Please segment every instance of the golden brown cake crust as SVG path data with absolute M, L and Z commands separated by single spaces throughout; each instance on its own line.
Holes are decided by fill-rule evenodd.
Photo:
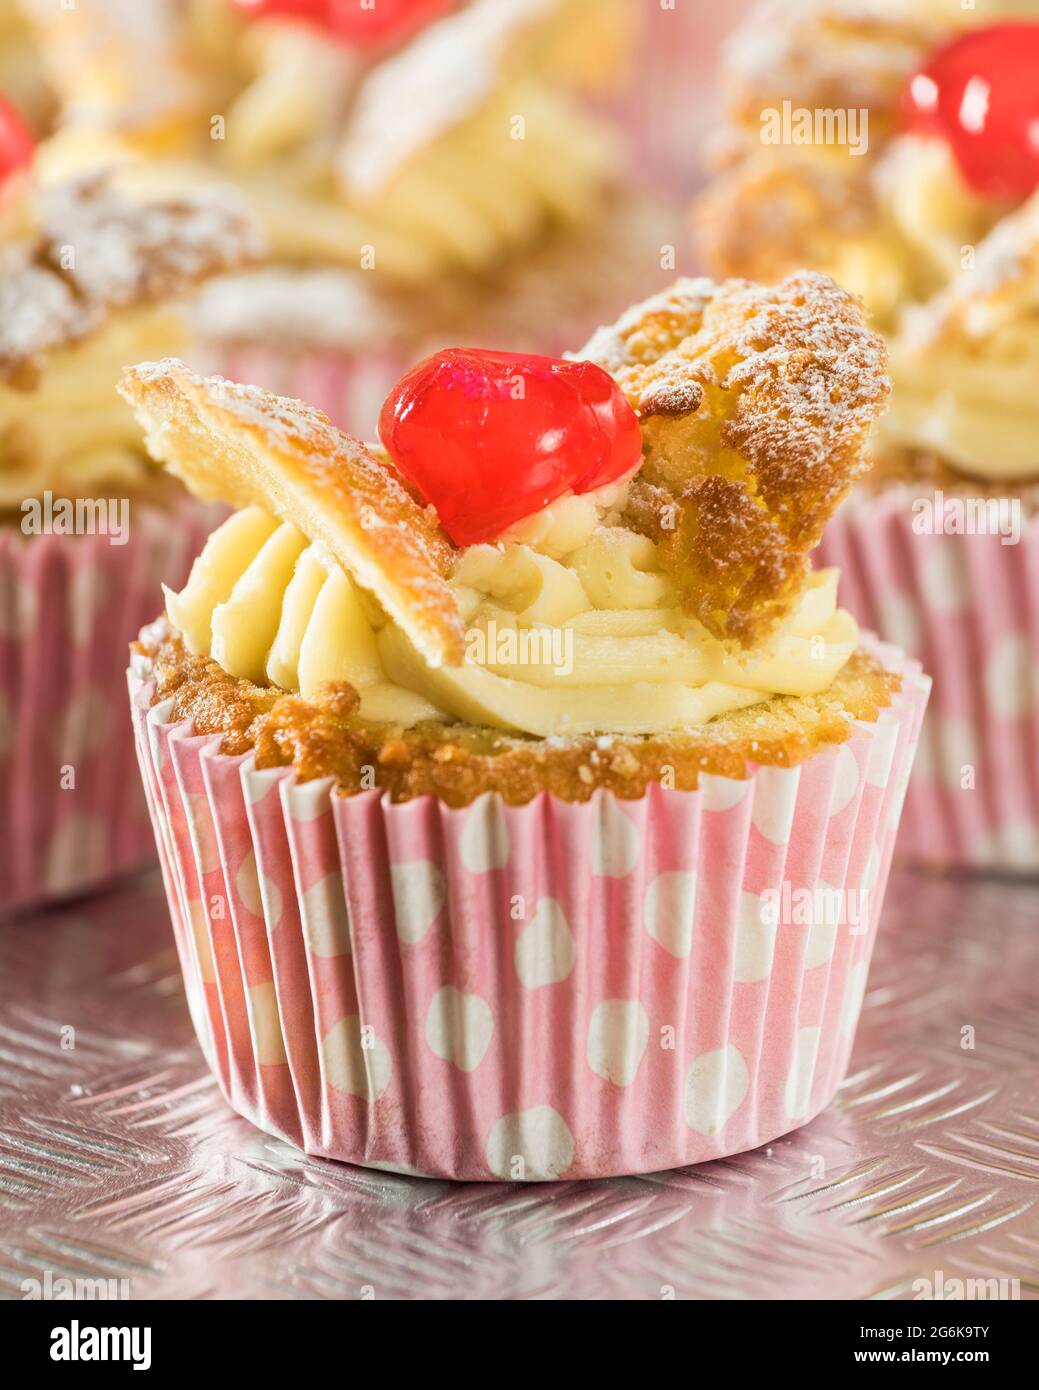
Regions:
M 867 328 L 861 302 L 823 275 L 801 271 L 771 289 L 741 281 L 681 280 L 669 290 L 627 311 L 615 325 L 599 330 L 577 356 L 592 359 L 615 377 L 641 418 L 645 461 L 632 487 L 627 522 L 658 544 L 662 564 L 675 582 L 684 608 L 715 636 L 749 648 L 762 640 L 790 611 L 808 576 L 808 552 L 819 542 L 825 523 L 865 468 L 864 447 L 868 431 L 885 406 L 890 391 L 883 340 Z
M 395 471 L 354 438 L 336 429 L 322 412 L 303 403 L 215 377 L 202 378 L 175 359 L 128 368 L 119 389 L 144 427 L 149 451 L 199 496 L 239 507 L 258 505 L 329 549 L 339 563 L 370 591 L 432 665 L 460 663 L 464 650 L 465 628 L 446 578 L 456 553 L 431 507 L 422 507 L 402 484 Z
M 806 697 L 781 697 L 714 720 L 704 728 L 681 736 L 642 738 L 527 739 L 460 725 L 425 724 L 409 730 L 358 720 L 358 694 L 346 683 L 329 684 L 320 699 L 306 700 L 229 676 L 211 660 L 188 653 L 180 638 L 165 627 L 134 650 L 150 659 L 155 684 L 153 703 L 173 699 L 172 719 L 193 719 L 196 733 L 223 735 L 221 751 L 234 755 L 254 751 L 258 768 L 293 766 L 302 781 L 330 775 L 345 795 L 377 785 L 399 802 L 430 794 L 453 806 L 465 806 L 485 791 L 498 791 L 508 804 L 523 804 L 545 790 L 566 801 L 586 801 L 599 786 L 627 800 L 641 797 L 652 782 L 694 791 L 701 773 L 745 778 L 748 762 L 790 767 L 850 737 L 852 719 L 875 720 L 900 688 L 902 679 L 860 648 L 825 694 Z

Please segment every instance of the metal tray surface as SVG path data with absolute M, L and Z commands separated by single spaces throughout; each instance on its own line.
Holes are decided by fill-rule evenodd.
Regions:
M 376 1299 L 904 1299 L 948 1295 L 954 1279 L 1006 1280 L 1004 1296 L 1039 1297 L 1039 884 L 932 877 L 901 870 L 893 878 L 850 1073 L 835 1103 L 813 1123 L 767 1148 L 722 1161 L 642 1178 L 544 1185 L 460 1184 L 391 1175 L 307 1157 L 254 1129 L 227 1109 L 192 1037 L 160 882 L 151 873 L 111 893 L 0 926 L 0 1297 L 19 1299 L 60 1279 L 112 1280 L 111 1291 L 130 1298 Z

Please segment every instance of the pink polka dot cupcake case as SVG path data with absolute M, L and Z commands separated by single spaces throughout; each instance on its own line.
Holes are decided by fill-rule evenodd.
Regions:
M 1008 544 L 1002 535 L 919 534 L 913 526 L 921 493 L 908 485 L 850 502 L 831 524 L 820 551 L 821 562 L 840 565 L 848 605 L 857 616 L 921 660 L 934 678 L 933 696 L 907 798 L 898 853 L 922 862 L 1016 872 L 1039 873 L 1039 517 L 1026 511 L 1018 540 Z
M 126 645 L 153 610 L 156 584 L 183 581 L 216 513 L 158 475 L 145 454 L 131 416 L 114 394 L 118 372 L 126 360 L 150 349 L 184 350 L 187 329 L 174 303 L 209 272 L 245 263 L 256 253 L 255 233 L 234 206 L 206 198 L 133 206 L 99 176 L 37 190 L 26 171 L 0 168 L 0 520 L 0 825 L 0 914 L 83 891 L 154 858 L 153 842 L 124 721 L 119 718 Z
M 172 511 L 143 505 L 130 509 L 131 542 L 112 546 L 108 536 L 23 535 L 13 527 L 0 527 L 0 821 L 6 829 L 0 840 L 0 911 L 24 909 L 45 900 L 68 896 L 104 882 L 154 859 L 154 839 L 140 785 L 133 744 L 120 717 L 122 673 L 126 642 L 153 610 L 157 583 L 185 579 L 214 514 L 186 498 Z
M 643 1172 L 702 1161 L 760 1145 L 812 1118 L 832 1099 L 848 1061 L 927 687 L 914 662 L 903 665 L 904 691 L 881 723 L 862 723 L 848 743 L 791 769 L 760 767 L 744 782 L 709 776 L 694 794 L 655 787 L 632 803 L 604 791 L 577 805 L 544 795 L 515 808 L 490 793 L 457 811 L 430 797 L 395 805 L 377 790 L 342 798 L 327 779 L 301 783 L 290 769 L 257 770 L 253 757 L 220 754 L 218 737 L 196 735 L 190 721 L 169 721 L 169 702 L 154 703 L 148 660 L 137 657 L 131 679 L 136 736 L 191 1010 L 200 1043 L 230 1105 L 257 1125 L 315 1154 L 399 1171 L 468 1180 L 545 1180 Z M 820 892 L 840 892 L 841 913 L 794 926 L 781 905 Z M 768 920 L 772 888 L 780 925 Z

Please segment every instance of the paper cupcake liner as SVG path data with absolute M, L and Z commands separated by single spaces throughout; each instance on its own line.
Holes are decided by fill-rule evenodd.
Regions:
M 704 178 L 704 147 L 722 117 L 722 94 L 720 90 L 724 41 L 740 23 L 753 0 L 727 0 L 726 5 L 705 5 L 702 0 L 645 0 L 640 9 L 639 53 L 636 80 L 620 114 L 634 145 L 635 167 L 657 186 L 680 196 L 689 196 Z
M 330 779 L 299 784 L 292 769 L 256 770 L 253 757 L 222 755 L 217 736 L 196 736 L 189 721 L 169 722 L 170 701 L 155 704 L 148 662 L 137 658 L 129 674 L 135 730 L 191 1011 L 202 1048 L 230 1105 L 256 1125 L 314 1154 L 387 1169 L 468 1180 L 579 1178 L 661 1170 L 755 1147 L 807 1121 L 831 1100 L 847 1064 L 928 682 L 893 649 L 879 649 L 905 672 L 904 691 L 876 724 L 858 724 L 850 741 L 790 769 L 758 767 L 744 783 L 710 776 L 695 794 L 653 787 L 636 802 L 599 792 L 586 804 L 569 804 L 546 794 L 515 808 L 489 793 L 460 810 L 428 797 L 394 805 L 380 791 L 334 796 Z M 842 914 L 805 908 L 812 892 L 842 890 Z
M 170 510 L 132 504 L 128 543 L 114 546 L 107 536 L 24 535 L 13 526 L 0 529 L 0 825 L 0 913 L 83 891 L 154 858 L 154 844 L 123 712 L 126 645 L 154 609 L 158 581 L 181 585 L 213 522 L 212 512 L 185 501 Z
M 1003 545 L 998 535 L 917 534 L 913 527 L 917 490 L 899 486 L 876 496 L 855 496 L 829 524 L 816 562 L 841 568 L 841 600 L 861 622 L 920 659 L 933 678 L 934 693 L 909 789 L 898 853 L 922 863 L 996 871 L 1039 872 L 1039 517 L 1024 521 L 1019 544 Z

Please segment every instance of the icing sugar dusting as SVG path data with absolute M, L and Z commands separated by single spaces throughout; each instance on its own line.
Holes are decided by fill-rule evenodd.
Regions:
M 39 195 L 38 227 L 31 239 L 5 249 L 0 286 L 0 375 L 35 367 L 41 353 L 89 334 L 117 308 L 172 297 L 209 274 L 255 259 L 262 250 L 258 232 L 234 195 L 215 193 L 151 203 L 135 203 L 114 191 L 103 176 L 95 175 L 56 187 Z

